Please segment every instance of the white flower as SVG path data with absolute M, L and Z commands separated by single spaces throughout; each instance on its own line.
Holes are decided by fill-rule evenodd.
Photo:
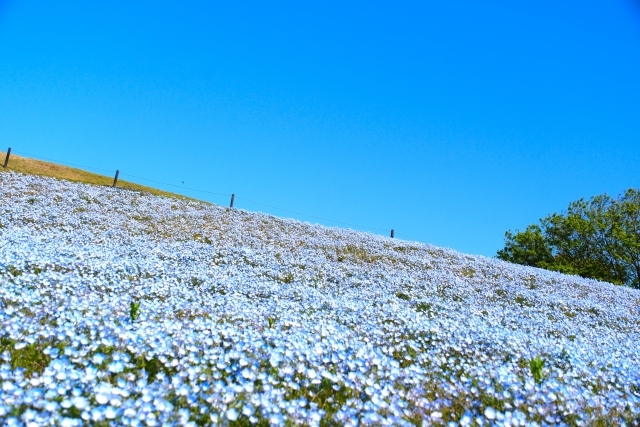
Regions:
M 88 401 L 85 397 L 77 396 L 79 397 L 74 397 L 72 400 L 73 405 L 77 408 L 81 410 L 85 409 L 88 405 Z
M 102 393 L 99 393 L 95 395 L 95 399 L 98 404 L 103 405 L 108 403 L 110 399 L 110 396 L 106 394 Z
M 111 406 L 107 406 L 104 411 L 104 414 L 107 419 L 113 419 L 115 418 L 117 414 L 116 410 L 112 407 Z
M 117 361 L 110 363 L 108 366 L 108 370 L 113 373 L 119 373 L 123 371 L 125 366 L 122 362 L 118 361 Z
M 487 419 L 492 420 L 496 418 L 497 414 L 495 410 L 491 407 L 487 407 L 484 411 L 484 414 Z
M 76 421 L 72 418 L 67 418 L 65 417 L 60 421 L 60 425 L 63 427 L 72 427 L 76 425 Z
M 239 414 L 238 413 L 234 408 L 230 408 L 226 413 L 227 418 L 231 421 L 233 421 L 237 420 Z

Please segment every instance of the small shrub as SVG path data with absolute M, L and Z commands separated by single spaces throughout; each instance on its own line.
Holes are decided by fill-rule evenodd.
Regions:
M 293 273 L 289 272 L 289 273 L 284 274 L 279 277 L 280 281 L 284 282 L 285 283 L 289 283 L 293 282 L 294 278 L 294 277 Z
M 14 369 L 20 368 L 24 369 L 25 376 L 29 377 L 35 373 L 40 375 L 50 363 L 51 357 L 44 351 L 51 343 L 42 341 L 24 345 L 20 345 L 18 341 L 3 336 L 0 340 L 0 351 L 3 352 L 7 351 L 10 355 L 11 359 L 11 368 Z M 65 342 L 59 342 L 52 346 L 59 352 L 63 352 L 65 347 Z
M 520 295 L 515 298 L 515 302 L 521 306 L 522 307 L 530 307 L 534 305 L 525 298 L 527 297 L 521 296 Z
M 365 248 L 361 248 L 353 245 L 347 245 L 342 248 L 336 248 L 337 261 L 342 262 L 347 261 L 371 263 L 376 261 L 381 257 L 377 256 L 373 256 L 369 255 Z
M 205 281 L 196 277 L 192 277 L 190 280 L 190 284 L 194 287 L 196 287 L 202 285 L 204 282 Z
M 277 320 L 277 319 L 273 317 L 268 317 L 267 319 L 269 329 L 274 327 Z
M 461 270 L 461 274 L 465 277 L 472 278 L 475 276 L 476 272 L 476 270 L 470 267 L 465 267 Z
M 536 356 L 528 362 L 531 373 L 536 383 L 540 383 L 543 378 L 543 369 L 546 362 L 540 356 Z
M 418 312 L 426 312 L 430 310 L 432 306 L 430 303 L 428 303 L 422 302 L 418 304 L 416 308 Z
M 131 322 L 133 322 L 138 319 L 139 315 L 140 303 L 139 301 L 131 301 L 130 304 L 130 316 Z
M 409 301 L 411 300 L 411 297 L 408 295 L 404 293 L 400 292 L 396 292 L 396 297 L 397 297 L 404 300 Z
M 141 368 L 145 370 L 148 376 L 149 381 L 152 382 L 154 381 L 158 373 L 166 371 L 167 369 L 155 356 L 148 360 L 144 356 L 140 356 L 133 360 L 136 364 L 136 368 Z
M 43 353 L 43 348 L 41 344 L 37 343 L 32 343 L 18 350 L 14 349 L 11 355 L 11 362 L 12 368 L 23 368 L 26 372 L 29 375 L 33 373 L 41 374 L 49 363 L 50 357 Z
M 537 283 L 536 285 L 536 280 L 535 276 L 531 276 L 529 279 L 524 282 L 525 286 L 529 287 L 528 288 L 533 290 L 534 289 L 538 288 Z
M 23 274 L 23 271 L 19 269 L 12 265 L 9 265 L 7 268 L 8 272 L 13 276 L 15 277 L 19 276 Z
M 210 238 L 199 233 L 197 233 L 193 235 L 193 240 L 211 245 L 213 243 L 211 239 Z
M 585 311 L 595 316 L 599 316 L 600 314 L 599 310 L 593 307 L 591 307 Z

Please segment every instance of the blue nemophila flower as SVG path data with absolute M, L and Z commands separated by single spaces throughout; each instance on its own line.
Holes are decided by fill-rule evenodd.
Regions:
M 465 255 L 441 248 L 198 203 L 4 172 L 0 176 L 4 203 L 0 211 L 0 419 L 7 425 L 82 425 L 100 422 L 116 425 L 183 425 L 269 422 L 274 425 L 320 425 L 324 418 L 343 425 L 552 425 L 636 422 L 640 413 L 640 331 L 640 296 L 636 291 L 590 280 Z M 131 301 L 141 304 L 133 316 Z

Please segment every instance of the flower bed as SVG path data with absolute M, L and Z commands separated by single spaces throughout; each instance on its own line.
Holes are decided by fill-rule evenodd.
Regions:
M 640 422 L 640 293 L 627 288 L 463 254 L 441 248 L 342 229 L 330 228 L 192 201 L 181 201 L 136 192 L 1 172 L 0 243 L 0 419 L 9 425 L 80 425 L 90 423 L 126 425 L 286 425 L 448 425 L 591 425 L 599 420 L 616 424 Z

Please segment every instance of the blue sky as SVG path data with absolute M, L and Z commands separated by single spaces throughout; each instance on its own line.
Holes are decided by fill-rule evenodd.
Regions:
M 0 146 L 42 157 L 113 171 L 220 193 L 237 193 L 236 206 L 331 225 L 338 225 L 254 204 L 250 200 L 321 217 L 378 228 L 381 235 L 394 227 L 398 237 L 427 242 L 470 253 L 494 256 L 507 229 L 523 228 L 550 213 L 564 209 L 571 200 L 603 193 L 616 194 L 640 185 L 640 3 L 629 0 L 512 2 L 508 1 L 342 2 L 48 2 L 0 0 Z M 228 204 L 228 197 L 156 185 L 220 204 Z

